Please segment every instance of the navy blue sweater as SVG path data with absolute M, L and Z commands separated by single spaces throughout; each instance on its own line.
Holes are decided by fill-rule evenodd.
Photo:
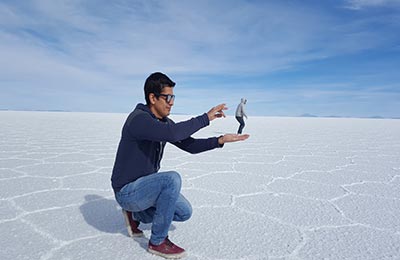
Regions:
M 115 192 L 119 191 L 123 186 L 143 176 L 158 172 L 164 149 L 166 142 L 169 142 L 183 150 L 192 153 L 198 153 L 220 147 L 217 136 L 205 139 L 196 139 L 191 137 L 191 135 L 209 124 L 209 120 L 206 112 L 202 115 L 183 122 L 175 123 L 167 117 L 159 120 L 145 104 L 138 104 L 133 112 L 128 117 L 122 129 L 121 138 L 117 152 L 111 179 L 113 188 Z

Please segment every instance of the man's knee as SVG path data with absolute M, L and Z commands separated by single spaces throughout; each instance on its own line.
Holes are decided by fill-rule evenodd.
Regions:
M 175 171 L 171 171 L 167 172 L 167 173 L 170 178 L 171 182 L 172 182 L 180 186 L 181 184 L 181 177 L 179 173 Z
M 190 205 L 187 210 L 181 215 L 182 221 L 185 221 L 191 218 L 192 214 L 192 209 Z
M 180 204 L 179 203 L 177 211 L 175 212 L 175 216 L 174 220 L 176 221 L 180 221 L 182 222 L 187 220 L 191 218 L 192 214 L 192 208 L 189 202 L 184 205 Z
M 166 182 L 168 189 L 172 189 L 178 192 L 179 193 L 181 188 L 181 184 L 182 182 L 181 177 L 179 173 L 175 171 L 170 171 L 164 173 L 166 177 L 165 177 L 167 181 Z

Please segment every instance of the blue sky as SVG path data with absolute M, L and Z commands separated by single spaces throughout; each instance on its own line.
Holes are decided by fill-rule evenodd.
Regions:
M 383 117 L 400 117 L 400 0 L 391 0 L 257 1 L 253 0 L 187 1 L 173 1 L 43 0 L 0 0 L 0 109 L 29 110 L 55 110 L 129 113 L 138 102 L 144 102 L 143 91 L 144 80 L 152 72 L 161 71 L 170 76 L 177 84 L 174 91 L 177 96 L 173 110 L 174 113 L 195 114 L 203 113 L 216 104 L 226 102 L 230 108 L 228 114 L 232 115 L 241 97 L 248 98 L 247 111 L 249 115 L 282 116 L 295 116 L 308 113 L 320 116 Z

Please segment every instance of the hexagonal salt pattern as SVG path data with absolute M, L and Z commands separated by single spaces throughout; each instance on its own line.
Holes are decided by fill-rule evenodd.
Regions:
M 167 145 L 161 170 L 176 170 L 182 175 L 183 183 L 182 193 L 192 202 L 193 217 L 185 223 L 173 223 L 169 233 L 171 239 L 188 250 L 187 259 L 194 260 L 329 259 L 400 259 L 400 137 L 400 120 L 249 117 L 244 131 L 252 136 L 245 142 L 226 144 L 223 148 L 196 155 L 188 154 L 171 145 Z M 140 224 L 146 237 L 131 239 L 127 234 L 120 209 L 114 198 L 110 182 L 111 173 L 122 126 L 127 115 L 117 114 L 24 112 L 2 111 L 0 115 L 0 229 L 0 259 L 39 259 L 43 260 L 64 259 L 161 259 L 146 252 L 151 225 Z M 216 120 L 193 136 L 199 137 L 218 136 L 226 132 L 236 132 L 237 122 L 229 115 L 226 119 Z M 177 122 L 190 116 L 171 116 Z

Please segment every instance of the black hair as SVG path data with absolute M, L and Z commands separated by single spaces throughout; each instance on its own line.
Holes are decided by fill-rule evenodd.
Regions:
M 144 86 L 144 92 L 147 105 L 148 104 L 150 104 L 149 95 L 151 93 L 159 94 L 161 93 L 163 88 L 166 87 L 173 87 L 175 86 L 175 82 L 174 82 L 166 75 L 160 72 L 155 72 L 150 75 L 146 80 Z

